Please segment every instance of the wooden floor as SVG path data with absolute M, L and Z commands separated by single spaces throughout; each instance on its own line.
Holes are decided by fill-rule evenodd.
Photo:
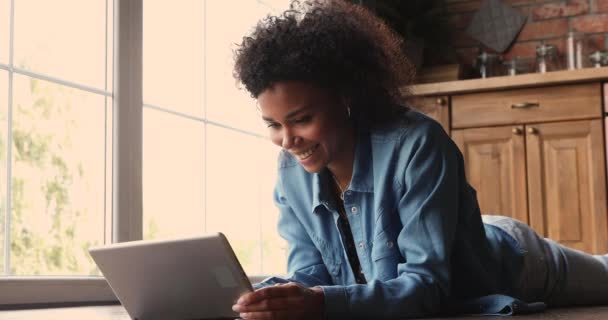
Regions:
M 115 306 L 102 306 L 80 307 L 64 308 L 44 309 L 22 310 L 0 311 L 0 320 L 68 320 L 75 319 L 98 320 L 130 320 L 123 307 L 115 304 Z M 581 320 L 608 320 L 608 306 L 599 306 L 597 307 L 574 308 L 562 309 L 550 309 L 542 313 L 530 315 L 523 315 L 514 317 L 513 320 L 566 320 L 570 319 Z M 447 319 L 452 320 L 487 320 L 498 319 L 502 320 L 509 319 L 502 316 L 466 316 L 464 317 L 452 317 Z
M 506 320 L 510 318 L 514 320 L 567 320 L 571 319 L 580 320 L 608 320 L 608 306 L 595 306 L 593 307 L 574 308 L 554 309 L 549 309 L 541 313 L 526 315 L 518 315 L 513 317 L 497 316 L 466 316 L 452 317 L 446 319 L 452 320 Z M 445 319 L 447 318 L 433 318 L 436 319 Z M 427 318 L 426 320 L 432 320 Z

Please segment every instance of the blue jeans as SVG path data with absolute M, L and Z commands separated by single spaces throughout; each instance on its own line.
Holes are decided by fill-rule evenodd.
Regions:
M 578 250 L 571 249 L 559 244 L 554 241 L 540 236 L 524 223 L 508 217 L 484 215 L 483 219 L 484 223 L 494 225 L 504 230 L 516 240 L 524 251 L 524 264 L 522 272 L 512 295 L 517 298 L 527 302 L 543 301 L 549 306 L 566 306 L 600 304 L 608 304 L 608 255 L 591 255 Z

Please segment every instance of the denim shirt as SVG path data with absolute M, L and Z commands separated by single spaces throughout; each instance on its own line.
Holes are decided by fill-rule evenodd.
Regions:
M 466 181 L 463 158 L 457 147 L 437 122 L 411 109 L 406 115 L 404 124 L 380 130 L 358 130 L 352 179 L 344 195 L 344 203 L 362 269 L 368 284 L 357 284 L 345 253 L 337 225 L 338 211 L 329 186 L 330 173 L 325 170 L 318 173 L 308 173 L 289 153 L 282 151 L 279 157 L 278 180 L 273 198 L 280 211 L 278 231 L 288 244 L 288 280 L 308 286 L 320 286 L 325 294 L 326 317 L 331 318 L 383 317 L 400 318 L 425 316 L 443 311 L 460 302 L 495 294 L 509 294 L 522 266 L 522 251 L 513 238 L 497 227 L 483 224 L 474 189 Z M 279 281 L 275 278 L 257 286 L 265 286 Z

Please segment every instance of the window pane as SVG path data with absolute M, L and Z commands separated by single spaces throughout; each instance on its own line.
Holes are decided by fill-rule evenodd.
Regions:
M 258 133 L 266 134 L 259 115 L 256 111 L 256 103 L 245 89 L 238 90 L 232 75 L 233 65 L 233 51 L 241 42 L 243 37 L 248 34 L 259 19 L 270 13 L 277 13 L 287 8 L 289 1 L 285 0 L 263 1 L 247 0 L 239 2 L 239 11 L 234 11 L 234 4 L 229 1 L 207 1 L 206 44 L 206 59 L 207 80 L 206 84 L 207 100 L 207 118 L 213 121 L 222 123 L 233 127 Z M 227 23 L 226 17 L 231 17 L 230 22 Z
M 143 5 L 143 99 L 145 103 L 165 108 L 201 118 L 203 117 L 203 80 L 204 76 L 203 59 L 203 19 L 204 1 L 145 1 Z
M 274 176 L 263 176 L 268 172 L 267 167 L 276 165 L 276 158 L 270 163 L 262 163 L 268 151 L 264 146 L 270 143 L 266 140 L 215 126 L 209 125 L 207 129 L 208 138 L 207 159 L 207 231 L 212 232 L 220 231 L 224 233 L 232 245 L 242 265 L 249 275 L 261 274 L 262 258 L 261 244 L 262 234 L 262 224 L 269 221 L 264 221 L 261 209 L 267 209 L 268 203 L 272 204 L 272 193 L 267 190 L 267 179 L 274 180 Z M 270 224 L 277 225 L 275 220 Z
M 92 275 L 98 272 L 87 251 L 90 246 L 102 244 L 104 240 L 104 155 L 105 125 L 104 116 L 105 100 L 102 96 L 23 76 L 14 75 L 12 140 L 12 152 L 11 261 L 11 273 L 15 275 Z
M 104 88 L 105 72 L 106 0 L 91 0 L 87 1 L 69 0 L 39 1 L 35 0 L 21 0 L 15 1 L 14 16 L 14 66 L 98 88 Z
M 144 108 L 143 113 L 143 208 L 144 214 L 143 225 L 144 239 L 152 239 L 201 235 L 204 231 L 204 123 L 148 108 Z
M 0 275 L 5 274 L 5 250 L 6 246 L 5 229 L 6 215 L 7 209 L 6 202 L 7 188 L 6 190 L 7 172 L 7 154 L 8 150 L 7 137 L 8 121 L 7 123 L 8 103 L 8 74 L 5 70 L 0 70 Z
M 260 140 L 259 153 L 260 159 L 258 167 L 258 180 L 260 184 L 260 205 L 262 224 L 261 223 L 262 255 L 262 274 L 268 275 L 275 274 L 285 274 L 287 265 L 287 247 L 286 242 L 278 235 L 277 226 L 279 212 L 273 201 L 273 194 L 277 176 L 277 160 L 279 148 L 273 144 L 268 140 Z
M 105 55 L 106 59 L 106 66 L 105 70 L 107 75 L 106 77 L 105 90 L 111 92 L 113 91 L 113 72 L 114 62 L 113 58 L 114 54 L 114 17 L 114 0 L 106 0 L 107 5 L 106 16 L 106 41 L 105 39 L 106 47 Z
M 10 40 L 9 36 L 10 28 L 10 0 L 0 0 L 0 64 L 8 64 L 9 60 L 9 54 Z

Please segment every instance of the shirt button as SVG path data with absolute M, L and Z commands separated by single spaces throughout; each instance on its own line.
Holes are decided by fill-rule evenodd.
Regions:
M 392 248 L 394 244 L 392 241 L 387 241 L 386 245 L 387 245 L 388 248 Z
M 358 210 L 357 207 L 353 207 L 352 206 L 351 211 L 353 214 L 357 214 Z
M 358 246 L 359 246 L 360 249 L 363 249 L 364 247 L 364 243 L 363 242 L 359 242 Z

